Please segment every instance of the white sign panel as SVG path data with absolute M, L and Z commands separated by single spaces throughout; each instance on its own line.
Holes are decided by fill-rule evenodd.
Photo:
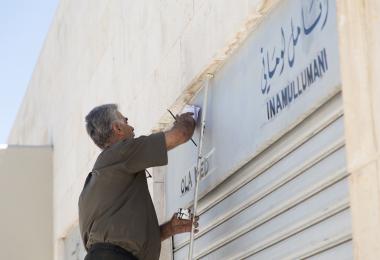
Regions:
M 204 144 L 206 161 L 202 164 L 200 187 L 200 194 L 204 195 L 272 142 L 296 123 L 305 117 L 339 90 L 340 84 L 335 1 L 323 0 L 285 0 L 277 7 L 215 76 L 210 82 L 208 106 Z M 189 142 L 169 153 L 169 161 L 167 181 L 167 212 L 170 216 L 178 207 L 188 207 L 192 203 L 195 181 L 197 148 Z M 202 106 L 203 92 L 194 99 L 193 104 Z M 199 128 L 192 138 L 199 144 Z

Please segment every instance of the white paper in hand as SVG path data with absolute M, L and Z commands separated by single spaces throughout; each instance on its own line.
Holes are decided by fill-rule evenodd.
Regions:
M 193 113 L 193 117 L 196 122 L 197 122 L 198 116 L 200 109 L 201 108 L 193 105 L 186 105 L 182 111 L 182 113 L 186 113 L 188 112 Z

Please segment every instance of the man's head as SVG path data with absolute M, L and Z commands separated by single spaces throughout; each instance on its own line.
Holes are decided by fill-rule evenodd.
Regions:
M 107 104 L 98 106 L 91 110 L 89 114 L 85 117 L 86 123 L 86 128 L 87 132 L 98 147 L 104 149 L 109 146 L 121 140 L 134 137 L 134 128 L 128 124 L 128 119 L 119 112 L 116 104 Z

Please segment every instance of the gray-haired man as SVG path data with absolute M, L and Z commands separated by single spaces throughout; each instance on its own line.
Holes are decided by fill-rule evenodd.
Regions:
M 185 113 L 177 117 L 173 127 L 168 131 L 134 138 L 134 128 L 128 124 L 128 119 L 121 114 L 115 104 L 108 104 L 96 107 L 86 116 L 86 127 L 88 133 L 97 146 L 103 150 L 98 157 L 92 170 L 88 176 L 79 199 L 79 222 L 82 239 L 88 253 L 85 260 L 102 259 L 112 260 L 121 259 L 145 259 L 154 260 L 159 258 L 161 245 L 161 241 L 175 234 L 191 231 L 192 220 L 181 220 L 174 215 L 169 222 L 159 226 L 153 204 L 148 189 L 145 173 L 145 168 L 167 165 L 167 151 L 189 140 L 194 131 L 195 122 L 190 113 Z M 192 223 L 197 227 L 198 223 Z

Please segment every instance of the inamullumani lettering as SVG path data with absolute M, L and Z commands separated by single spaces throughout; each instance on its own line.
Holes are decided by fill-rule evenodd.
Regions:
M 300 96 L 319 79 L 327 72 L 328 68 L 327 55 L 325 47 L 318 54 L 308 66 L 298 75 L 296 79 L 291 82 L 283 88 L 273 96 L 266 102 L 267 108 L 267 119 L 269 120 L 278 115 L 281 111 L 287 107 Z

